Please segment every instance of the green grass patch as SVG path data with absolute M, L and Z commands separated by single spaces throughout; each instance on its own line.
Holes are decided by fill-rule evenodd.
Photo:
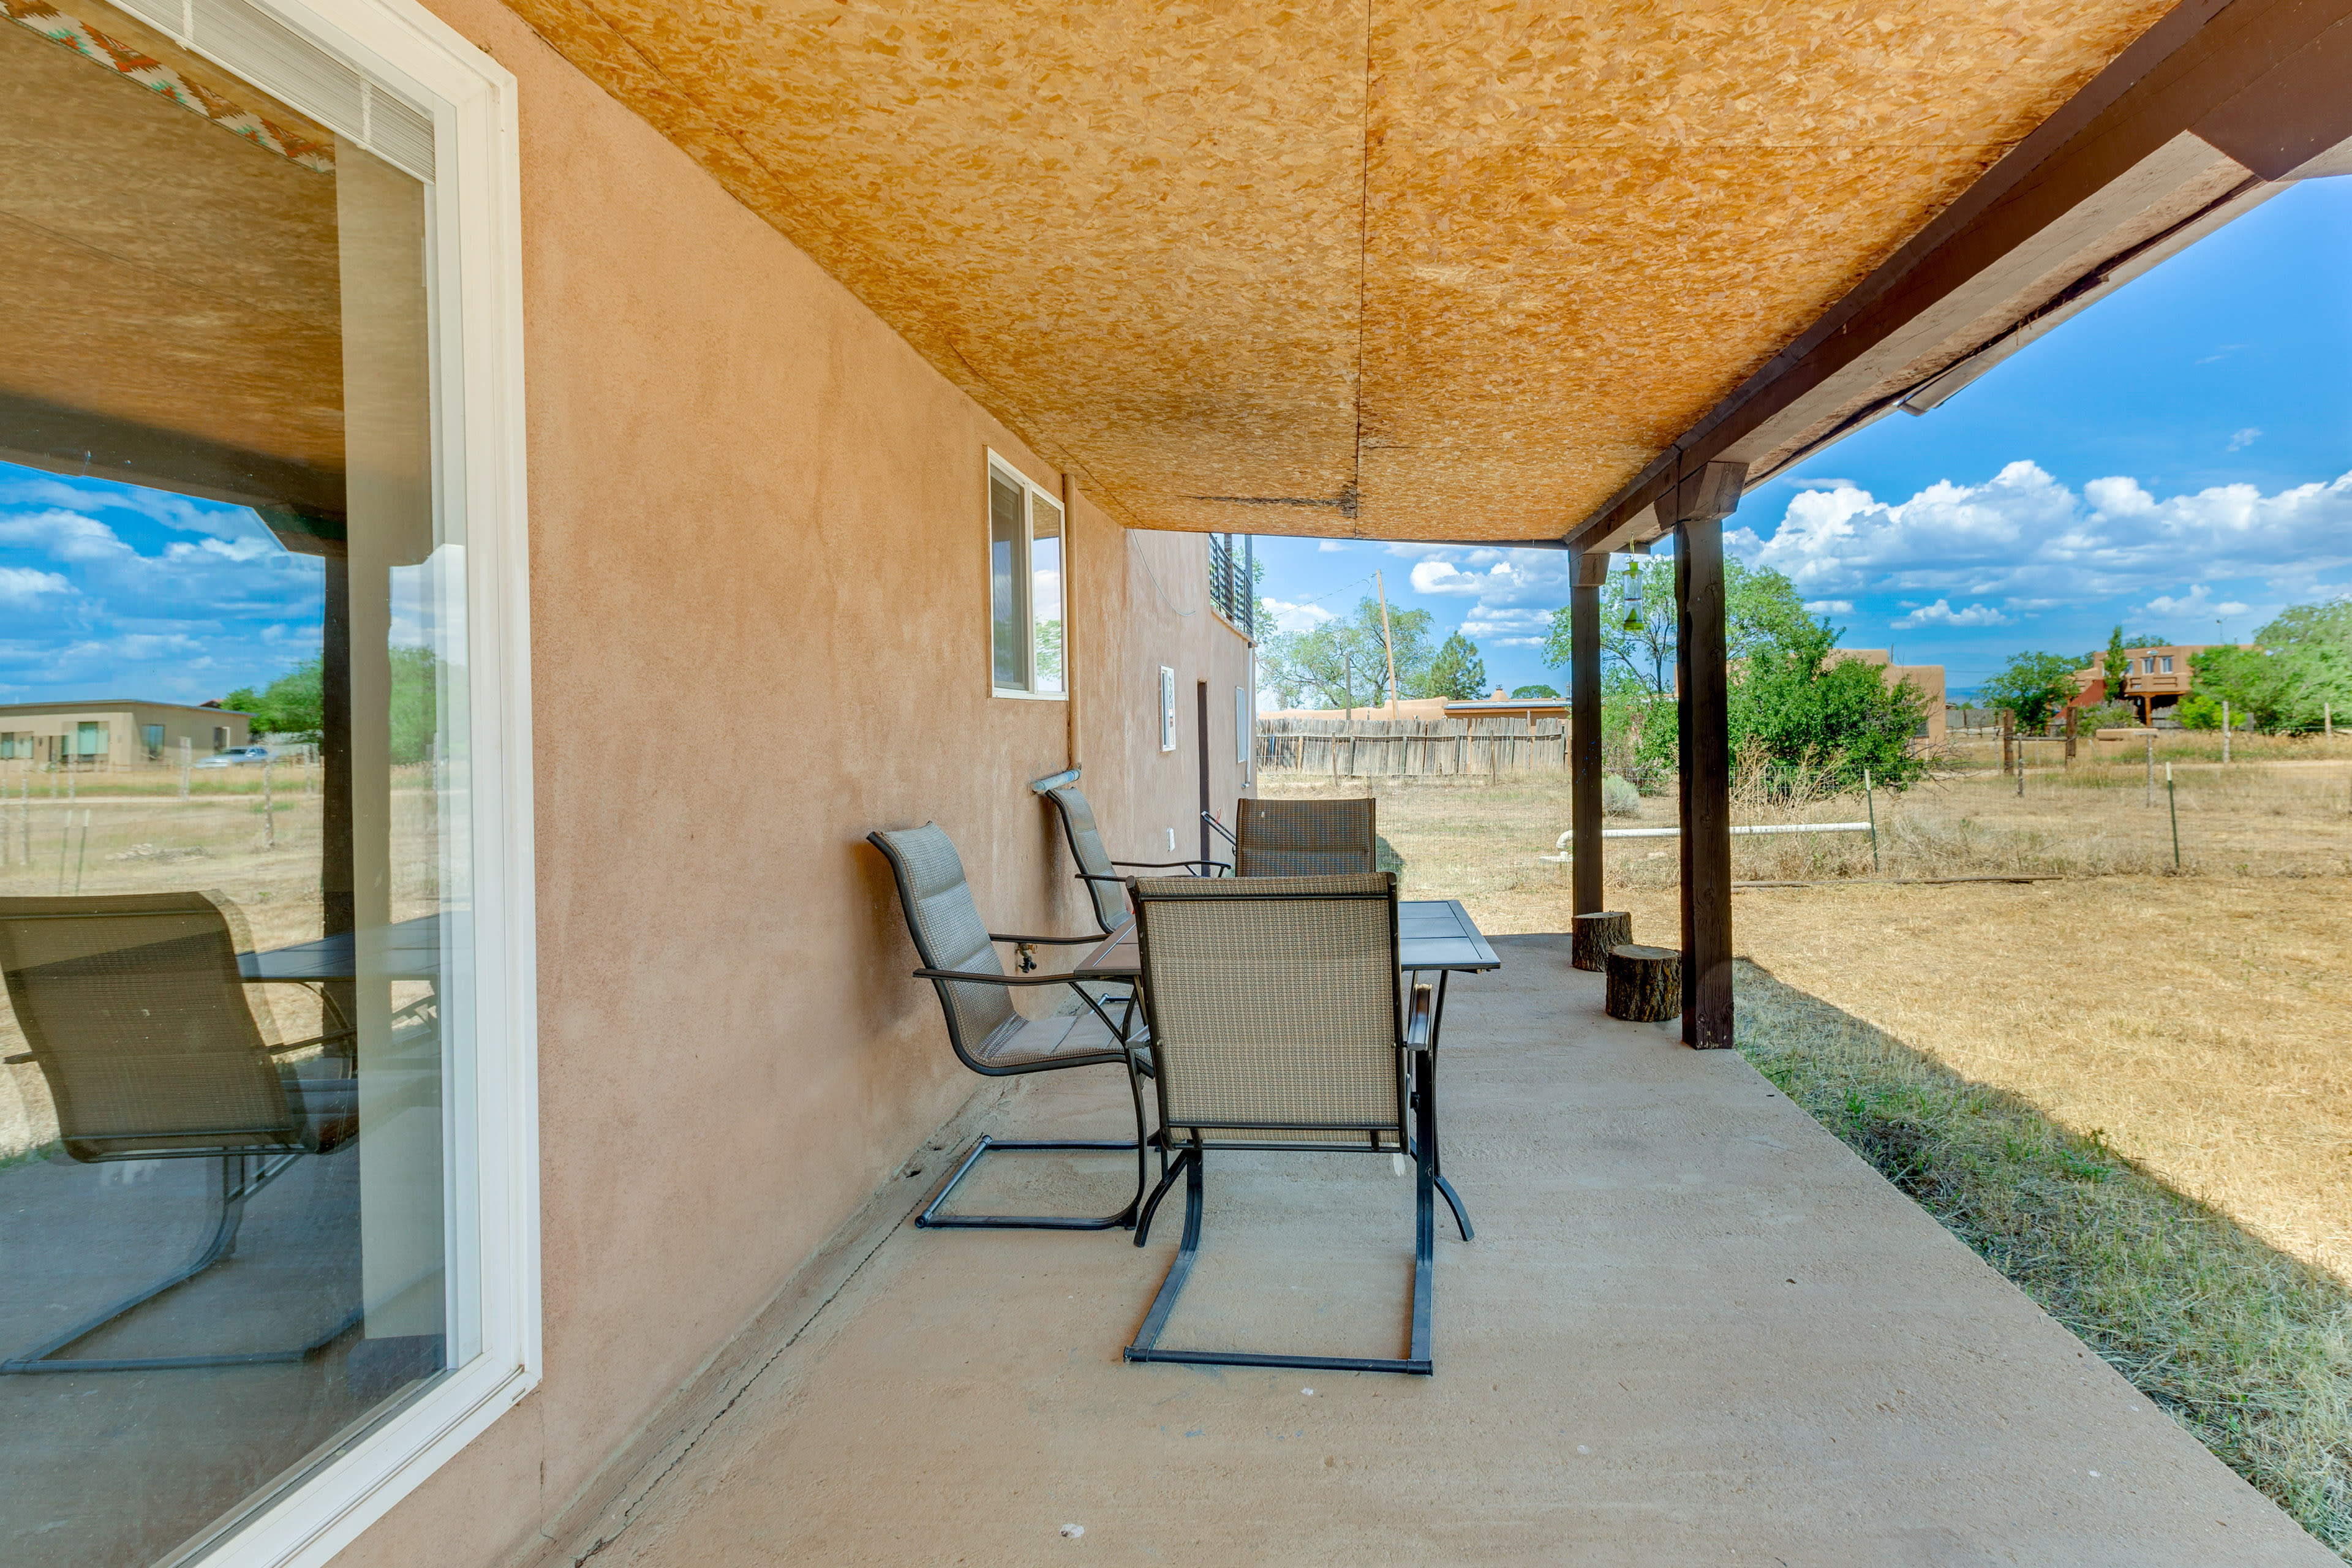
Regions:
M 2329 1546 L 2352 1563 L 2352 1291 L 2332 1275 L 2276 1250 L 2216 1210 L 2179 1193 L 2116 1152 L 2099 1132 L 2064 1129 L 2021 1099 L 1972 1081 L 1867 1024 L 1742 962 L 1737 977 L 1740 1052 L 1781 1089 L 2037 1301 L 2212 1451 Z

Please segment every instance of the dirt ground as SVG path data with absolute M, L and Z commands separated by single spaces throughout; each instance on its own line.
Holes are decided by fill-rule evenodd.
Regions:
M 2352 1047 L 2352 756 L 2176 764 L 2183 868 L 2175 873 L 2160 763 L 2153 808 L 2140 770 L 2118 765 L 2030 773 L 2022 800 L 2013 780 L 1981 773 L 1948 778 L 1901 799 L 1875 798 L 1884 877 L 2026 874 L 2053 880 L 1906 886 L 1872 878 L 1867 834 L 1738 841 L 1736 875 L 1747 879 L 1828 880 L 1825 887 L 1740 889 L 1734 897 L 1736 948 L 1776 975 L 1927 1052 L 1966 1076 L 2020 1095 L 2070 1129 L 2101 1132 L 2117 1151 L 2287 1251 L 2352 1280 L 2352 1099 L 2341 1093 Z M 1495 787 L 1385 784 L 1379 793 L 1380 829 L 1403 860 L 1406 897 L 1458 896 L 1489 932 L 1567 931 L 1571 912 L 1568 868 L 1539 860 L 1569 824 L 1566 781 L 1540 775 Z M 1636 940 L 1679 944 L 1675 839 L 1610 841 L 1609 904 L 1633 911 Z M 1864 818 L 1859 799 L 1818 802 L 1799 815 L 1819 822 Z M 1673 801 L 1651 798 L 1625 826 L 1671 824 Z M 1266 780 L 1266 794 L 1328 793 L 1328 785 Z

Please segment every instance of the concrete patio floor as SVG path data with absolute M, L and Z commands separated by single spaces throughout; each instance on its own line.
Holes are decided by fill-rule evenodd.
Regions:
M 1733 1054 L 1688 1052 L 1674 1033 L 1603 1019 L 1599 978 L 1572 969 L 1564 937 L 1498 938 L 1505 969 L 1454 986 L 1440 1074 L 1445 1161 L 1478 1229 L 1465 1246 L 1439 1210 L 1433 1377 L 1126 1365 L 1119 1359 L 1171 1257 L 1181 1216 L 1178 1194 L 1143 1251 L 1112 1235 L 917 1231 L 907 1220 L 946 1168 L 928 1149 L 656 1424 L 551 1538 L 540 1560 L 621 1568 L 732 1568 L 732 1564 L 1511 1563 L 1971 1565 L 2335 1564 L 2331 1554 Z M 1372 1355 L 1402 1353 L 1412 1192 L 1384 1157 L 1234 1155 L 1212 1160 L 1202 1266 L 1164 1343 Z M 1113 1070 L 989 1086 L 934 1142 L 950 1147 L 983 1129 L 1017 1136 L 1118 1136 L 1127 1093 Z M 969 1187 L 960 1208 L 1055 1201 L 1078 1213 L 1118 1206 L 1118 1172 L 1041 1158 Z

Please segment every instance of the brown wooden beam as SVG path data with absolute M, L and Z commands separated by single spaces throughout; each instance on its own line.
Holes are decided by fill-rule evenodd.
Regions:
M 1600 638 L 1600 598 L 1610 561 L 1605 552 L 1575 557 L 1570 587 L 1571 645 L 1570 744 L 1571 749 L 1572 915 L 1603 910 L 1602 713 Z
M 1711 463 L 1676 485 L 1676 524 L 1677 701 L 1685 1044 L 1699 1048 L 1725 1048 L 1734 1044 L 1731 925 L 1731 880 L 1727 638 L 1722 520 L 1737 504 L 1744 478 L 1739 464 Z
M 1561 535 L 1569 549 L 1611 549 L 1656 537 L 1675 524 L 1676 488 L 1704 462 L 1742 460 L 1759 480 L 1879 416 L 1969 361 L 1988 369 L 2009 343 L 2085 306 L 2283 188 L 2283 182 L 2352 170 L 2352 0 L 2184 0 L 1876 271 L 1690 428 L 1606 503 Z

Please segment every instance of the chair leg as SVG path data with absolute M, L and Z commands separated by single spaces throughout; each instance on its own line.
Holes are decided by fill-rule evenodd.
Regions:
M 1135 1225 L 1148 1178 L 1148 1138 L 1143 1100 L 1132 1055 L 1127 1064 L 1137 1123 L 1136 1141 L 1011 1141 L 982 1135 L 919 1215 L 914 1222 L 919 1228 L 1032 1229 L 1090 1231 L 1129 1227 Z M 1136 1191 L 1122 1210 L 1104 1216 L 973 1215 L 948 1215 L 940 1212 L 962 1181 L 986 1155 L 996 1152 L 1132 1151 L 1137 1160 Z
M 1197 1258 L 1204 1202 L 1204 1185 L 1200 1150 L 1185 1149 L 1176 1163 L 1187 1171 L 1185 1226 L 1180 1247 L 1133 1342 L 1122 1351 L 1127 1362 L 1288 1368 L 1332 1371 L 1386 1372 L 1422 1375 L 1433 1374 L 1432 1335 L 1433 1280 L 1433 1174 L 1417 1155 L 1416 1237 L 1409 1356 L 1403 1359 L 1333 1357 L 1252 1352 L 1162 1350 L 1157 1344 Z M 1169 1184 L 1165 1181 L 1154 1194 L 1139 1231 L 1139 1244 L 1150 1212 Z
M 348 1332 L 363 1314 L 356 1310 L 324 1336 L 297 1349 L 215 1355 L 76 1359 L 57 1358 L 56 1354 L 174 1288 L 194 1279 L 232 1253 L 247 1203 L 300 1157 L 299 1151 L 265 1158 L 250 1181 L 244 1174 L 245 1156 L 223 1155 L 221 1212 L 212 1236 L 182 1269 L 158 1283 L 121 1300 L 25 1355 L 0 1362 L 0 1374 L 147 1370 L 287 1363 L 303 1360 Z
M 1159 1206 L 1176 1176 L 1183 1172 L 1194 1158 L 1194 1152 L 1189 1149 L 1181 1152 L 1171 1167 L 1165 1159 L 1165 1143 L 1163 1139 L 1161 1145 L 1163 1170 L 1161 1179 L 1143 1205 L 1136 1228 L 1135 1245 L 1139 1248 L 1147 1245 L 1150 1226 Z

